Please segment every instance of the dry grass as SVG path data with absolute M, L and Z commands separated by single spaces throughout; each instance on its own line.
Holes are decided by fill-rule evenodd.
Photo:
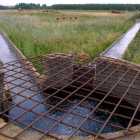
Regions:
M 71 13 L 73 12 L 69 12 L 66 14 L 73 15 L 71 14 L 77 15 L 81 15 L 82 17 L 82 15 L 86 16 L 90 16 L 101 17 L 119 17 L 123 16 L 130 15 L 130 13 L 124 14 L 126 13 L 122 14 L 111 13 L 105 12 L 75 12 Z

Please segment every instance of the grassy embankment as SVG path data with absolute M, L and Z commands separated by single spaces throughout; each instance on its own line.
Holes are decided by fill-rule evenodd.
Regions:
M 53 53 L 78 53 L 99 54 L 102 52 L 120 36 L 125 32 L 133 25 L 134 21 L 134 14 L 114 14 L 110 13 L 82 12 L 65 12 L 64 15 L 65 19 L 56 20 L 56 17 L 61 17 L 63 13 L 44 13 L 37 11 L 26 11 L 20 13 L 17 11 L 7 11 L 5 12 L 0 12 L 0 28 L 7 33 L 8 36 L 21 51 L 26 57 L 29 57 L 41 55 Z M 74 19 L 75 15 L 78 19 Z M 31 17 L 31 12 L 34 14 Z M 72 19 L 68 18 L 72 17 Z
M 128 61 L 134 62 L 135 63 L 140 64 L 140 30 L 139 32 L 135 38 L 130 45 L 124 56 L 124 59 Z

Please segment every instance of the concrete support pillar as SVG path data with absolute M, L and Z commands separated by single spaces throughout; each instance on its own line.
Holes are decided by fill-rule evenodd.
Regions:
M 10 97 L 10 95 L 8 91 L 8 87 L 6 83 L 5 85 L 4 78 L 4 74 L 0 63 L 0 101 L 2 101 L 2 99 L 6 99 L 6 98 Z M 7 108 L 9 104 L 8 102 L 4 102 L 0 103 L 0 112 L 1 112 L 7 109 Z
M 3 94 L 4 84 L 3 86 L 4 80 L 4 75 L 2 70 L 0 66 L 0 102 L 2 98 L 3 100 Z M 2 112 L 3 106 L 1 102 L 0 105 L 0 112 Z
M 71 74 L 73 73 L 73 67 L 74 61 L 73 54 L 49 54 L 51 55 L 47 55 L 44 59 L 44 72 L 46 76 L 47 77 L 45 82 L 43 83 L 44 87 L 49 86 L 57 88 L 61 88 L 65 86 L 65 85 L 70 83 L 73 78 L 73 75 L 70 75 Z M 61 82 L 54 84 L 54 83 L 59 81 L 60 79 L 61 81 Z M 69 74 L 70 76 L 68 76 Z

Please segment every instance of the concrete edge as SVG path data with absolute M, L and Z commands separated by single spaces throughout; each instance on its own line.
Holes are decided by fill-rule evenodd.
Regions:
M 10 49 L 12 50 L 19 59 L 26 59 L 26 58 L 21 52 L 15 45 L 8 37 L 6 33 L 0 29 L 0 33 L 8 44 Z M 24 67 L 29 70 L 27 71 L 29 71 L 31 76 L 35 77 L 39 77 L 41 78 L 36 78 L 34 79 L 36 83 L 38 83 L 42 82 L 43 78 L 36 70 L 33 66 L 29 61 L 25 61 L 21 63 L 24 63 L 22 64 L 26 66 Z
M 0 32 L 1 34 L 8 44 L 10 49 L 14 52 L 19 59 L 26 59 L 26 57 L 21 53 L 19 49 L 17 49 L 17 48 L 14 44 L 8 37 L 6 33 L 4 33 L 0 28 Z
M 138 23 L 136 22 L 129 30 L 122 35 L 114 42 L 104 51 L 99 55 L 102 56 L 117 42 L 127 33 Z M 125 50 L 121 57 L 122 59 L 124 55 L 129 46 L 139 31 L 138 31 L 132 40 L 129 44 L 127 48 Z

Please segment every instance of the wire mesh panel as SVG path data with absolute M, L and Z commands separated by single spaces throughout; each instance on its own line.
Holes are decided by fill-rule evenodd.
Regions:
M 42 140 L 47 139 L 51 140 L 56 139 L 101 139 L 113 139 L 127 136 L 135 133 L 139 133 L 139 130 L 134 128 L 139 125 L 140 121 L 140 102 L 140 87 L 139 89 L 140 81 L 139 66 L 120 60 L 97 56 L 96 55 L 78 54 L 51 54 L 53 55 L 48 55 L 10 62 L 5 64 L 1 64 L 0 81 L 0 133 L 3 138 L 12 139 L 35 139 Z M 119 131 L 120 131 L 121 135 L 113 135 L 113 133 Z M 4 87 L 8 84 L 8 88 Z

